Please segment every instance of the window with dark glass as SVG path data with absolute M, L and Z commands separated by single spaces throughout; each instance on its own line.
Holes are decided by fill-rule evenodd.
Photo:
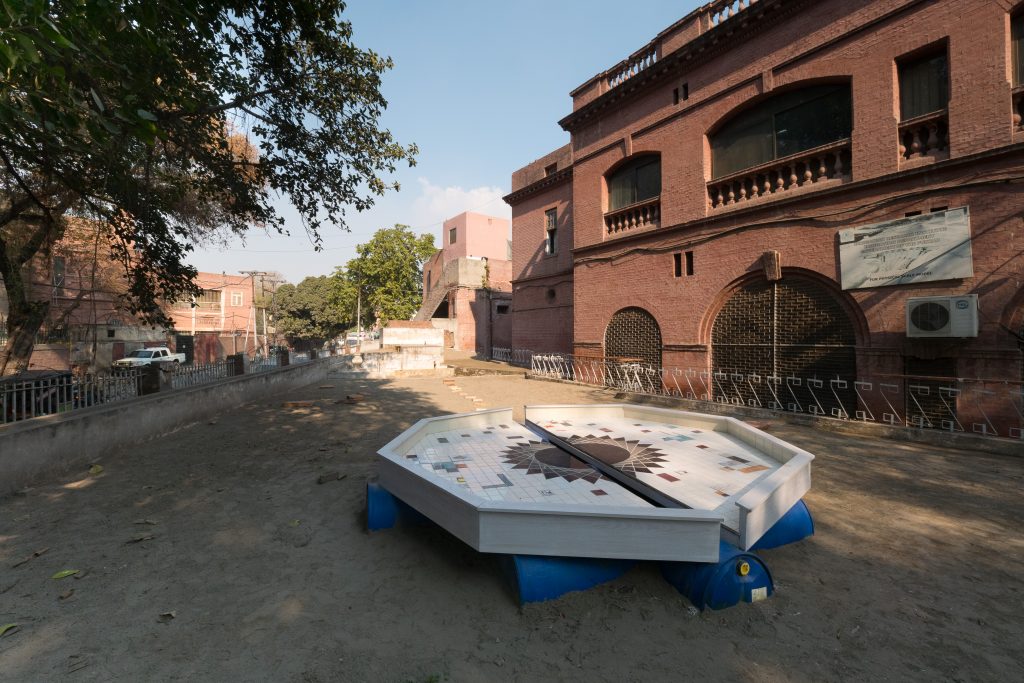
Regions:
M 900 96 L 900 110 L 901 120 L 906 120 L 945 109 L 948 102 L 948 60 L 945 52 L 902 62 L 898 65 Z
M 456 241 L 457 233 L 457 228 L 450 228 L 449 233 L 449 243 L 453 245 Z
M 660 156 L 644 156 L 623 166 L 614 172 L 608 179 L 609 201 L 608 211 L 611 211 L 659 196 L 661 191 Z
M 546 241 L 545 250 L 547 254 L 555 254 L 557 247 L 557 209 L 550 209 L 545 212 L 545 219 Z
M 852 102 L 849 84 L 815 86 L 779 95 L 737 115 L 710 137 L 712 156 L 712 176 L 717 178 L 850 137 L 852 129 Z
M 1013 82 L 1014 87 L 1024 84 L 1024 13 L 1021 13 L 1011 18 L 1011 39 Z
M 57 256 L 53 258 L 53 265 L 52 272 L 53 286 L 58 289 L 63 288 L 65 283 L 65 274 L 66 266 L 65 257 Z

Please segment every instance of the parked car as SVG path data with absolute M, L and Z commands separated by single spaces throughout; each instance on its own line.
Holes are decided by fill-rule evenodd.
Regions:
M 114 368 L 127 368 L 144 366 L 154 363 L 170 362 L 177 363 L 182 363 L 186 362 L 186 358 L 185 354 L 180 354 L 172 353 L 168 347 L 153 347 L 149 348 L 138 349 L 130 353 L 123 358 L 113 363 Z

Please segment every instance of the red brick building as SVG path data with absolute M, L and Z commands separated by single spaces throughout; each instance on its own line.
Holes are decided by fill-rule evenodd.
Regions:
M 914 376 L 1022 379 L 1021 336 L 1024 331 L 1024 194 L 1024 111 L 1024 2 L 990 0 L 721 0 L 704 6 L 667 28 L 627 59 L 572 90 L 573 111 L 560 121 L 571 143 L 515 172 L 507 201 L 513 208 L 513 345 L 520 348 L 644 360 L 653 365 L 753 375 L 848 379 L 832 408 L 858 409 L 852 381 Z

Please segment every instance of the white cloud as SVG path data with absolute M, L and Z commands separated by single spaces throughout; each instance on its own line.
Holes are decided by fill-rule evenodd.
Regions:
M 439 232 L 440 225 L 443 221 L 466 211 L 471 211 L 511 219 L 511 208 L 500 198 L 506 193 L 502 188 L 485 186 L 467 189 L 457 186 L 444 187 L 432 184 L 428 179 L 419 177 L 420 193 L 413 202 L 412 207 L 414 216 L 412 225 L 423 231 Z

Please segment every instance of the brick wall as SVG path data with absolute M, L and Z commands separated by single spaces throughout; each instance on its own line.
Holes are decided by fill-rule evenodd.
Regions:
M 641 307 L 656 319 L 662 335 L 664 364 L 711 368 L 714 321 L 737 289 L 761 271 L 760 255 L 768 249 L 780 252 L 786 287 L 804 278 L 823 287 L 847 315 L 855 347 L 836 363 L 854 364 L 860 377 L 904 373 L 906 358 L 954 358 L 957 374 L 984 377 L 1019 376 L 1022 360 L 1018 342 L 1001 327 L 1023 327 L 1024 222 L 1020 215 L 1020 183 L 1024 175 L 1024 132 L 1012 130 L 1008 32 L 1010 3 L 975 0 L 829 0 L 825 1 L 774 0 L 755 4 L 780 8 L 780 20 L 754 24 L 727 23 L 713 46 L 653 84 L 624 88 L 619 98 L 588 81 L 572 114 L 561 122 L 571 133 L 572 175 L 564 183 L 513 201 L 514 339 L 536 343 L 570 313 L 573 319 L 570 343 L 578 353 L 602 354 L 608 324 L 617 310 Z M 852 171 L 846 178 L 715 209 L 707 199 L 711 169 L 708 135 L 741 109 L 791 88 L 823 82 L 849 82 L 853 96 Z M 971 278 L 842 292 L 839 287 L 838 231 L 902 217 L 911 212 L 962 206 L 970 209 L 974 273 Z M 945 44 L 950 66 L 949 155 L 901 161 L 896 59 L 933 44 Z M 603 219 L 607 204 L 606 173 L 625 158 L 644 152 L 662 155 L 661 221 L 650 226 L 607 235 Z M 980 335 L 967 340 L 911 340 L 906 337 L 905 308 L 907 297 L 968 293 L 980 295 Z M 545 259 L 542 250 L 543 211 L 553 205 L 572 219 L 572 282 L 559 275 L 570 268 Z M 571 290 L 571 309 L 546 304 L 542 294 L 547 288 Z M 694 275 L 675 277 L 673 253 L 693 252 Z M 829 314 L 820 301 L 816 310 L 790 312 L 798 318 Z M 689 97 L 674 103 L 673 92 L 686 83 Z M 670 47 L 686 50 L 684 41 L 672 39 Z M 671 63 L 663 48 L 658 64 Z

